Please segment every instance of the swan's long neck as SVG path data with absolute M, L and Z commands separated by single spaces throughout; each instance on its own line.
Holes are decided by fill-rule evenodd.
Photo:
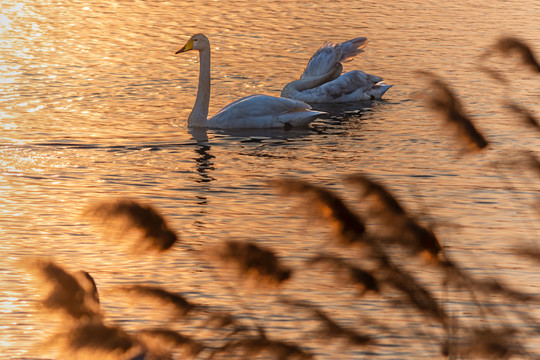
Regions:
M 328 73 L 318 76 L 312 76 L 304 77 L 298 80 L 293 81 L 287 84 L 282 91 L 281 96 L 284 97 L 292 96 L 296 93 L 301 92 L 305 90 L 312 89 L 332 80 L 336 79 L 341 73 L 343 69 L 341 63 L 337 63 Z
M 196 100 L 192 111 L 188 119 L 188 126 L 202 127 L 206 126 L 208 116 L 211 84 L 210 81 L 210 48 L 206 49 L 199 50 L 200 64 L 199 80 Z

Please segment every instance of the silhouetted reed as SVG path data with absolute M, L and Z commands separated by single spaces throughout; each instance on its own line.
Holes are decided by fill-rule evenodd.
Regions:
M 317 320 L 320 326 L 315 330 L 315 334 L 317 337 L 327 341 L 336 340 L 343 340 L 347 346 L 359 346 L 376 345 L 376 342 L 373 336 L 367 334 L 363 334 L 356 330 L 348 328 L 339 324 L 336 320 L 332 319 L 327 313 L 320 308 L 316 306 L 303 301 L 299 301 L 284 297 L 281 302 L 292 307 L 298 307 L 309 311 L 312 316 Z
M 115 359 L 171 359 L 180 351 L 184 358 L 198 358 L 206 351 L 207 358 L 228 357 L 252 358 L 265 355 L 275 359 L 311 359 L 316 356 L 295 343 L 269 339 L 265 329 L 257 323 L 250 326 L 243 325 L 235 315 L 195 304 L 178 294 L 157 286 L 131 285 L 120 287 L 124 292 L 153 299 L 173 308 L 177 317 L 192 321 L 202 318 L 202 329 L 212 332 L 221 345 L 208 346 L 191 337 L 167 328 L 158 328 L 138 330 L 131 334 L 117 326 L 105 325 L 98 310 L 87 309 L 87 303 L 99 305 L 95 284 L 88 273 L 80 272 L 70 274 L 52 262 L 38 261 L 36 265 L 54 287 L 44 304 L 49 310 L 63 310 L 77 321 L 54 338 L 66 358 L 101 357 Z M 436 297 L 402 265 L 403 257 L 387 252 L 381 241 L 386 240 L 369 234 L 370 230 L 361 223 L 361 235 L 354 231 L 360 217 L 346 207 L 340 196 L 301 180 L 284 180 L 273 183 L 285 189 L 285 193 L 309 194 L 309 199 L 325 210 L 325 217 L 331 219 L 333 227 L 338 222 L 338 244 L 354 244 L 356 240 L 341 241 L 344 232 L 350 238 L 357 237 L 368 243 L 373 250 L 366 258 L 356 258 L 361 261 L 366 260 L 371 269 L 367 270 L 348 260 L 323 252 L 308 260 L 307 265 L 324 265 L 343 282 L 358 287 L 360 295 L 370 291 L 380 294 L 377 301 L 390 301 L 408 317 L 412 308 L 427 321 L 432 318 L 448 335 L 448 341 L 442 344 L 443 354 L 449 357 L 478 357 L 504 359 L 525 354 L 511 327 L 505 327 L 501 330 L 470 330 L 464 338 L 465 328 L 460 325 L 458 319 L 452 319 L 442 301 Z M 369 215 L 382 221 L 382 226 L 390 228 L 395 242 L 406 247 L 415 253 L 426 252 L 437 258 L 437 266 L 430 268 L 442 272 L 444 285 L 468 289 L 473 303 L 482 308 L 476 294 L 489 298 L 494 293 L 509 301 L 531 302 L 537 298 L 508 288 L 497 280 L 479 280 L 467 274 L 445 255 L 441 254 L 441 248 L 434 234 L 417 223 L 394 196 L 382 185 L 363 175 L 353 175 L 345 178 L 360 188 L 362 201 L 370 204 Z M 240 277 L 254 279 L 258 285 L 265 284 L 278 285 L 291 278 L 292 270 L 283 266 L 274 251 L 249 241 L 229 241 L 224 242 L 211 253 L 221 261 L 236 268 Z M 300 301 L 292 301 L 285 298 L 282 303 L 307 309 L 312 318 L 318 321 L 316 335 L 328 340 L 342 341 L 348 345 L 377 347 L 379 342 L 374 339 L 389 333 L 400 337 L 398 330 L 376 325 L 383 333 L 366 334 L 342 325 L 322 308 Z M 528 326 L 533 326 L 536 319 L 522 315 Z M 189 316 L 196 308 L 198 317 Z M 399 293 L 399 300 L 393 296 L 392 291 Z M 216 335 L 219 329 L 230 330 Z M 353 248 L 339 248 L 348 251 Z
M 488 146 L 488 142 L 485 138 L 476 128 L 472 120 L 465 112 L 461 102 L 447 84 L 441 79 L 434 74 L 426 71 L 420 71 L 418 72 L 430 78 L 430 85 L 437 92 L 428 98 L 428 104 L 430 108 L 440 113 L 447 123 L 451 125 L 455 128 L 457 137 L 464 146 L 465 151 L 475 151 L 483 149 Z
M 53 342 L 57 343 L 61 351 L 61 358 L 72 359 L 93 359 L 97 358 L 104 359 L 125 359 L 125 360 L 138 358 L 143 359 L 146 352 L 136 339 L 117 326 L 109 326 L 97 321 L 92 322 L 83 322 L 74 327 L 68 328 L 65 332 L 58 334 L 54 337 Z
M 523 121 L 523 123 L 534 128 L 538 130 L 540 130 L 540 123 L 538 119 L 528 110 L 524 107 L 523 106 L 513 102 L 508 102 L 507 100 L 506 105 L 510 110 L 511 110 L 519 115 Z
M 367 240 L 363 236 L 365 229 L 363 221 L 345 205 L 341 198 L 329 190 L 316 186 L 304 181 L 296 179 L 282 179 L 273 181 L 272 180 L 271 184 L 278 187 L 284 195 L 302 195 L 306 196 L 306 204 L 310 210 L 316 209 L 319 215 L 323 217 L 330 222 L 337 237 L 337 241 L 343 245 L 350 245 L 356 243 L 361 243 Z
M 364 175 L 359 174 L 346 177 L 349 182 L 359 186 L 362 191 L 363 200 L 371 200 L 370 215 L 381 220 L 386 230 L 390 230 L 391 237 L 382 239 L 401 244 L 410 250 L 413 254 L 422 254 L 432 261 L 437 260 L 442 248 L 438 240 L 433 232 L 425 227 L 421 226 L 415 219 L 408 214 L 398 201 L 383 185 L 372 180 Z
M 381 184 L 376 182 L 361 174 L 357 174 L 346 177 L 346 180 L 359 186 L 362 191 L 362 196 L 364 199 L 369 198 L 372 200 L 370 211 L 372 216 L 382 217 L 388 220 L 392 220 L 396 217 L 406 216 L 406 212 L 395 197 Z
M 529 151 L 524 153 L 526 157 L 527 161 L 527 165 L 533 170 L 540 176 L 540 159 L 531 152 Z
M 535 262 L 540 263 L 540 249 L 537 247 L 525 247 L 523 248 L 519 248 L 515 250 L 515 253 L 523 257 L 525 257 L 534 260 Z
M 242 356 L 242 359 L 248 359 L 264 353 L 277 360 L 304 360 L 313 359 L 314 355 L 300 347 L 299 345 L 283 341 L 276 340 L 272 340 L 265 338 L 255 338 L 251 339 L 236 340 L 229 342 L 220 349 L 214 352 L 214 355 L 226 354 Z
M 448 326 L 449 316 L 444 308 L 440 305 L 438 300 L 423 286 L 419 284 L 409 272 L 393 264 L 388 262 L 380 270 L 380 282 L 388 285 L 402 293 L 404 296 L 404 300 L 422 313 L 437 321 L 445 326 Z
M 487 74 L 490 78 L 503 84 L 504 85 L 508 85 L 510 82 L 501 72 L 487 66 L 483 64 L 479 64 L 478 67 L 479 70 Z
M 509 359 L 514 356 L 523 355 L 527 356 L 522 346 L 516 337 L 516 330 L 508 328 L 497 329 L 481 328 L 477 328 L 472 330 L 461 340 L 454 344 L 444 344 L 442 351 L 443 355 L 453 358 L 468 358 L 495 359 Z
M 322 264 L 327 266 L 331 270 L 338 275 L 338 278 L 343 281 L 358 288 L 359 296 L 363 295 L 369 291 L 377 293 L 379 290 L 378 280 L 368 271 L 353 265 L 339 258 L 325 254 L 320 254 L 317 256 L 308 260 L 308 264 L 312 265 L 317 264 Z
M 58 311 L 76 320 L 98 318 L 100 315 L 98 292 L 93 279 L 88 273 L 81 271 L 76 272 L 72 274 L 62 268 L 50 260 L 36 260 L 31 264 L 45 280 L 44 284 L 49 291 L 42 303 L 45 308 L 54 311 Z
M 483 280 L 473 279 L 469 277 L 470 284 L 468 285 L 473 287 L 477 291 L 495 294 L 499 294 L 503 296 L 508 299 L 516 301 L 525 302 L 529 302 L 537 300 L 534 296 L 512 289 L 498 280 L 494 279 L 489 279 Z
M 231 328 L 231 334 L 235 334 L 239 332 L 246 331 L 248 330 L 248 327 L 240 322 L 233 314 L 222 312 L 212 312 L 207 315 L 207 318 L 203 325 L 215 329 L 220 329 Z
M 133 295 L 140 296 L 145 296 L 156 300 L 165 305 L 171 306 L 174 310 L 175 315 L 181 318 L 187 316 L 190 312 L 198 307 L 197 305 L 187 300 L 181 295 L 169 291 L 157 286 L 137 285 L 122 286 L 119 289 Z
M 238 241 L 230 240 L 223 243 L 220 247 L 216 249 L 214 254 L 220 260 L 226 264 L 233 265 L 237 270 L 240 277 L 245 277 L 254 280 L 260 284 L 275 285 L 279 285 L 290 278 L 292 274 L 292 270 L 284 267 L 279 260 L 273 251 L 247 241 Z
M 533 72 L 540 72 L 540 66 L 532 49 L 521 39 L 513 37 L 503 37 L 494 43 L 481 57 L 483 61 L 497 53 L 507 57 L 515 55 L 519 57 L 522 64 L 523 65 L 530 68 Z M 489 67 L 482 63 L 478 67 L 489 76 L 495 80 L 507 85 L 511 82 L 499 71 Z
M 536 297 L 513 289 L 496 279 L 478 279 L 464 271 L 453 261 L 447 258 L 446 258 L 440 263 L 445 275 L 445 282 L 452 284 L 459 288 L 466 288 L 478 293 L 483 293 L 493 295 L 500 295 L 508 299 L 521 302 L 529 302 L 538 300 Z
M 134 247 L 134 251 L 143 251 L 152 250 L 160 252 L 170 249 L 178 239 L 176 234 L 168 225 L 164 217 L 160 214 L 151 205 L 145 205 L 138 201 L 126 199 L 115 200 L 117 201 L 103 202 L 92 206 L 83 214 L 89 217 L 97 218 L 110 226 L 111 221 L 116 221 L 115 226 L 123 235 L 130 230 L 135 230 L 141 233 L 139 241 Z
M 361 334 L 354 330 L 345 327 L 339 324 L 334 320 L 332 319 L 320 309 L 314 310 L 314 314 L 318 320 L 322 323 L 322 327 L 319 331 L 320 336 L 326 339 L 340 338 L 345 340 L 349 345 L 353 345 L 357 346 L 374 344 L 375 342 L 372 336 Z
M 203 344 L 177 332 L 170 329 L 156 328 L 154 329 L 147 329 L 139 330 L 136 335 L 138 340 L 142 342 L 152 355 L 152 358 L 165 359 L 172 358 L 173 351 L 182 350 L 182 358 L 195 358 L 206 348 Z

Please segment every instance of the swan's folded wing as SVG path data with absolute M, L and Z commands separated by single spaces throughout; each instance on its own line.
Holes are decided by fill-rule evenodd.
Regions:
M 282 127 L 286 124 L 293 126 L 305 126 L 325 112 L 311 110 L 311 106 L 301 101 L 279 97 L 275 97 L 264 95 L 253 95 L 237 100 L 222 109 L 208 121 L 212 127 L 223 128 L 263 128 Z

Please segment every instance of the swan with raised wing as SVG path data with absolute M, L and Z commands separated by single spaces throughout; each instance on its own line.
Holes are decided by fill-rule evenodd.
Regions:
M 316 51 L 309 61 L 300 79 L 288 83 L 283 89 L 281 95 L 283 97 L 299 100 L 309 103 L 323 103 L 350 102 L 380 99 L 391 86 L 382 82 L 383 79 L 377 76 L 371 75 L 359 70 L 355 70 L 343 73 L 343 62 L 349 61 L 362 52 L 367 43 L 367 38 L 359 37 L 354 39 L 340 43 L 326 43 Z
M 306 126 L 318 117 L 326 113 L 312 110 L 310 105 L 298 100 L 262 95 L 254 95 L 242 98 L 224 107 L 212 117 L 208 118 L 210 94 L 210 42 L 204 34 L 194 34 L 176 54 L 192 50 L 199 50 L 200 66 L 199 80 L 196 101 L 188 120 L 188 127 L 217 128 L 222 129 L 299 127 Z

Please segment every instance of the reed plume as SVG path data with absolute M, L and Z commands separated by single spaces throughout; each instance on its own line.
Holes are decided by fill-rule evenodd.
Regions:
M 100 316 L 99 299 L 97 288 L 93 279 L 87 272 L 80 271 L 72 274 L 67 271 L 52 261 L 39 259 L 32 262 L 32 267 L 36 269 L 45 280 L 45 284 L 49 286 L 50 290 L 46 297 L 42 302 L 43 306 L 48 310 L 59 311 L 64 314 L 75 320 L 90 319 L 98 318 Z
M 471 119 L 465 112 L 461 102 L 447 84 L 434 74 L 426 71 L 419 71 L 419 73 L 431 78 L 430 85 L 437 93 L 429 97 L 428 102 L 429 107 L 441 114 L 447 123 L 455 128 L 457 137 L 462 143 L 466 151 L 476 151 L 484 149 L 488 146 L 488 142 L 485 138 L 476 128 Z
M 371 291 L 377 293 L 379 292 L 379 287 L 377 279 L 368 271 L 353 265 L 337 257 L 325 254 L 320 254 L 307 261 L 309 265 L 322 264 L 329 266 L 333 270 L 340 274 L 340 279 L 349 284 L 356 286 L 359 291 L 359 295 L 364 295 L 366 292 Z
M 215 250 L 215 254 L 223 263 L 233 265 L 237 270 L 240 276 L 244 276 L 260 283 L 271 285 L 279 285 L 290 278 L 292 274 L 292 270 L 283 266 L 278 258 L 272 250 L 267 249 L 248 241 L 240 241 L 230 240 L 223 243 L 219 248 Z
M 135 230 L 140 233 L 140 237 L 138 241 L 134 246 L 134 250 L 141 252 L 151 250 L 161 252 L 168 250 L 174 245 L 178 238 L 175 232 L 169 227 L 165 218 L 152 206 L 143 204 L 137 201 L 128 199 L 121 199 L 116 201 L 102 202 L 88 208 L 84 215 L 99 219 L 106 224 L 116 221 L 114 225 L 118 226 L 122 234 L 131 230 Z
M 165 305 L 170 306 L 174 309 L 175 316 L 182 318 L 188 315 L 193 310 L 199 306 L 191 302 L 186 299 L 181 295 L 168 291 L 158 286 L 134 285 L 119 287 L 119 289 L 133 295 L 140 296 L 145 296 L 156 300 Z
M 535 72 L 540 72 L 540 64 L 537 59 L 532 49 L 521 39 L 514 37 L 503 37 L 498 40 L 494 46 L 494 49 L 499 52 L 506 56 L 510 56 L 516 54 L 520 57 L 522 64 L 528 67 Z
M 348 245 L 365 242 L 367 239 L 363 237 L 365 230 L 364 222 L 353 212 L 348 208 L 340 197 L 329 190 L 313 185 L 301 180 L 293 179 L 282 179 L 270 182 L 279 188 L 284 195 L 303 195 L 307 197 L 306 205 L 312 210 L 315 204 L 319 215 L 329 221 L 332 225 L 335 233 L 340 244 L 344 245 Z

